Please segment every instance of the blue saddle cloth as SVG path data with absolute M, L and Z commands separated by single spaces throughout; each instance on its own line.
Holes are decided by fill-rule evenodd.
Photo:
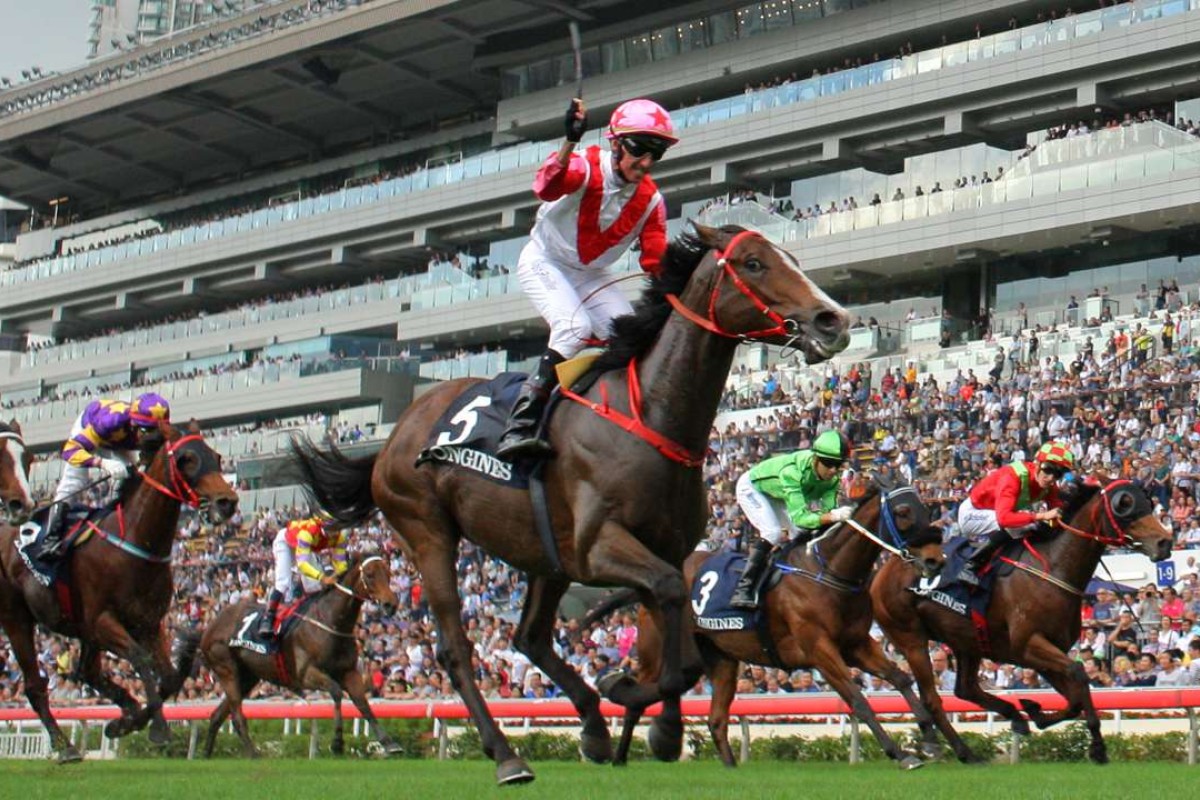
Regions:
M 50 557 L 45 553 L 46 523 L 49 510 L 49 506 L 39 510 L 20 527 L 16 543 L 20 557 L 37 581 L 45 586 L 50 586 L 66 574 L 67 559 L 63 557 Z M 67 540 L 63 552 L 68 553 L 78 535 L 83 523 L 90 519 L 98 519 L 109 513 L 107 508 L 95 509 L 80 506 L 70 508 L 59 523 L 67 529 L 64 536 Z
M 760 611 L 746 611 L 730 607 L 729 603 L 745 565 L 746 558 L 743 554 L 733 551 L 717 551 L 708 557 L 697 572 L 691 588 L 691 601 L 697 627 L 704 630 L 721 631 L 756 630 Z M 767 593 L 764 587 L 763 596 Z
M 228 643 L 230 647 L 245 649 L 264 655 L 275 652 L 280 642 L 302 621 L 300 615 L 305 613 L 309 607 L 322 593 L 314 592 L 288 606 L 278 609 L 275 626 L 275 637 L 271 639 L 261 637 L 258 630 L 259 620 L 266 610 L 265 605 L 259 604 L 252 606 L 244 613 Z
M 959 580 L 959 576 L 975 548 L 969 541 L 962 537 L 954 537 L 942 547 L 947 561 L 939 574 L 929 578 L 919 577 L 908 590 L 964 616 L 985 615 L 998 575 L 1012 570 L 994 557 L 993 561 L 982 571 L 977 584 Z M 1013 546 L 1021 546 L 1015 542 L 1002 548 L 1001 554 L 1011 556 Z M 997 569 L 1002 565 L 1008 568 Z
M 489 381 L 471 385 L 454 400 L 432 428 L 429 439 L 417 459 L 417 464 L 429 461 L 451 465 L 472 471 L 493 482 L 513 488 L 527 489 L 530 471 L 535 464 L 511 464 L 495 457 L 496 447 L 506 427 L 508 416 L 526 377 L 524 373 L 505 372 Z

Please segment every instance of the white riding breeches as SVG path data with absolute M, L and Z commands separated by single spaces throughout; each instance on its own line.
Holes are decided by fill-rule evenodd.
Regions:
M 970 541 L 985 538 L 992 533 L 1001 529 L 995 510 L 975 508 L 968 497 L 960 504 L 958 512 L 958 522 L 961 534 Z M 1005 530 L 1013 539 L 1019 539 L 1034 529 L 1037 525 L 1029 525 L 1018 528 Z
M 549 347 L 567 359 L 577 354 L 586 346 L 588 338 L 608 338 L 612 319 L 631 312 L 632 306 L 621 290 L 617 277 L 605 269 L 561 267 L 549 260 L 532 240 L 523 248 L 518 262 L 517 275 L 523 289 L 550 327 Z
M 751 481 L 749 472 L 744 472 L 736 483 L 736 495 L 740 508 L 762 538 L 774 545 L 795 534 L 798 530 L 788 515 L 783 501 L 771 497 L 758 490 Z
M 281 530 L 274 539 L 272 548 L 275 559 L 275 571 L 274 588 L 286 598 L 293 586 L 293 572 L 296 568 L 298 559 L 293 549 L 288 543 L 286 537 L 286 530 Z M 296 572 L 300 579 L 305 593 L 311 593 L 317 591 L 321 588 L 321 584 L 302 573 Z M 321 565 L 315 555 L 310 552 L 302 559 L 320 571 Z

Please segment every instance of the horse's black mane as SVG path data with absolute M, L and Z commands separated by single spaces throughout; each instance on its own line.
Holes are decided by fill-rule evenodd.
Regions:
M 672 308 L 667 299 L 668 295 L 681 295 L 705 255 L 711 248 L 694 233 L 684 232 L 671 242 L 662 260 L 659 273 L 650 278 L 649 286 L 635 304 L 633 312 L 616 318 L 613 322 L 608 346 L 596 363 L 596 370 L 603 371 L 626 367 L 631 360 L 642 357 L 655 342 L 671 313 Z M 737 226 L 724 226 L 719 230 L 731 236 L 744 229 Z
M 1086 482 L 1078 478 L 1066 485 L 1067 488 L 1060 487 L 1059 492 L 1061 497 L 1066 501 L 1062 511 L 1062 520 L 1068 521 L 1091 499 L 1101 490 L 1102 484 L 1094 482 Z

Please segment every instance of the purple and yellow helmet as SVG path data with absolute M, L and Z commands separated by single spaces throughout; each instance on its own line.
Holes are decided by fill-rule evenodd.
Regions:
M 131 422 L 138 427 L 157 427 L 158 422 L 170 422 L 170 407 L 168 401 L 157 393 L 149 392 L 141 395 L 134 401 L 130 411 Z

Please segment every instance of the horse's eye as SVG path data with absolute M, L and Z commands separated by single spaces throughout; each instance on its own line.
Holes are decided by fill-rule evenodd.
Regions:
M 746 259 L 743 265 L 746 270 L 752 272 L 760 272 L 766 268 L 758 258 L 751 256 Z

